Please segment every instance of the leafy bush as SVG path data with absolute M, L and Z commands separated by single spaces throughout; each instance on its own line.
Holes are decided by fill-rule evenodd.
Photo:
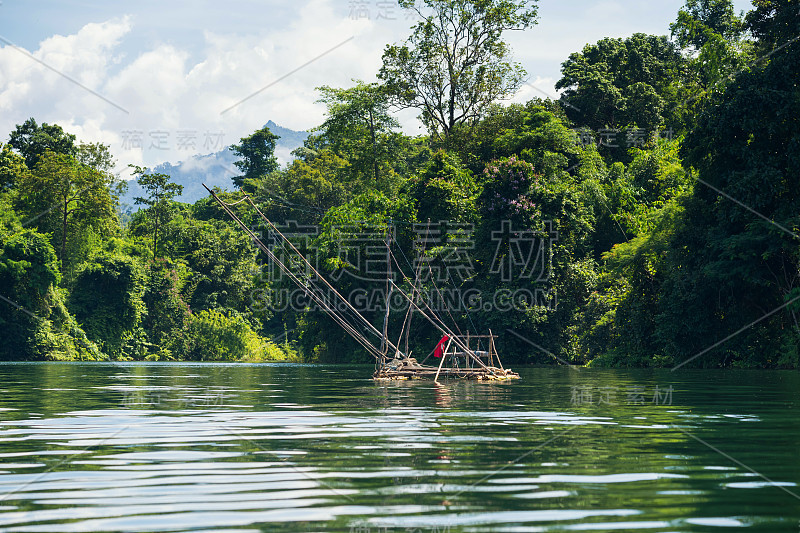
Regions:
M 118 256 L 102 256 L 86 264 L 79 269 L 74 286 L 68 301 L 69 307 L 90 338 L 101 344 L 107 353 L 117 356 L 131 331 L 139 326 L 145 310 L 142 298 L 144 291 L 144 276 L 137 262 L 130 257 Z
M 3 334 L 0 346 L 0 360 L 39 360 L 44 359 L 67 360 L 97 360 L 105 357 L 100 351 L 86 336 L 64 305 L 64 293 L 55 287 L 61 278 L 55 252 L 47 237 L 32 230 L 25 230 L 0 239 L 0 293 L 3 297 L 0 307 L 0 330 Z
M 266 340 L 254 332 L 246 320 L 239 315 L 213 309 L 203 311 L 192 316 L 188 324 L 186 336 L 181 347 L 184 359 L 199 361 L 268 361 L 287 360 L 292 356 L 273 343 Z

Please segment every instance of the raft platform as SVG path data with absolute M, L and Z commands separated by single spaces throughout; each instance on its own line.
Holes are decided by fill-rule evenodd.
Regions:
M 384 359 L 372 377 L 376 380 L 384 380 L 433 379 L 437 381 L 442 378 L 446 379 L 451 378 L 482 381 L 503 381 L 521 378 L 518 374 L 503 367 L 496 350 L 494 340 L 498 337 L 490 333 L 489 335 L 456 335 L 451 338 L 446 336 L 440 341 L 436 348 L 425 360 L 434 355 L 440 359 L 440 366 L 425 366 L 412 357 L 396 357 L 390 360 Z M 471 350 L 470 343 L 478 341 L 478 348 L 483 344 L 486 349 Z M 444 366 L 447 361 L 448 366 Z

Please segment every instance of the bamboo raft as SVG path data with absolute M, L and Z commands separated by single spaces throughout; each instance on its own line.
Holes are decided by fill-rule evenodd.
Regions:
M 381 332 L 357 310 L 303 255 L 294 245 L 258 208 L 248 195 L 233 204 L 224 203 L 216 193 L 203 184 L 209 193 L 234 222 L 244 230 L 256 246 L 298 287 L 325 313 L 376 359 L 375 380 L 400 380 L 433 378 L 435 382 L 448 378 L 468 379 L 480 381 L 501 381 L 519 379 L 519 374 L 503 367 L 495 346 L 496 335 L 473 335 L 454 332 L 421 296 L 421 264 L 417 272 L 410 295 L 387 276 L 386 287 L 386 311 Z M 443 336 L 435 349 L 420 363 L 410 355 L 409 340 L 412 314 L 418 314 L 427 320 Z M 260 217 L 286 250 L 292 254 L 289 261 L 282 260 L 273 250 L 266 246 L 257 234 L 245 224 L 231 208 L 246 201 Z M 399 349 L 400 339 L 395 345 L 388 337 L 389 302 L 393 291 L 397 291 L 410 303 L 399 339 L 405 338 L 404 350 Z M 391 237 L 387 235 L 386 248 L 389 273 L 392 262 L 399 265 L 391 250 Z M 424 364 L 431 355 L 440 359 L 438 367 Z
M 457 335 L 453 338 L 448 338 L 441 354 L 439 366 L 426 366 L 417 362 L 414 357 L 397 358 L 386 360 L 374 374 L 374 380 L 400 380 L 433 378 L 437 383 L 440 378 L 452 378 L 483 381 L 502 381 L 514 379 L 519 379 L 519 375 L 511 370 L 504 369 L 496 350 L 495 343 L 496 336 L 491 334 L 474 336 L 468 335 Z M 479 343 L 478 348 L 473 350 L 470 346 L 473 339 Z M 480 350 L 480 342 L 486 342 L 487 350 Z M 458 345 L 463 345 L 467 349 L 461 349 Z M 446 367 L 445 363 L 452 365 Z

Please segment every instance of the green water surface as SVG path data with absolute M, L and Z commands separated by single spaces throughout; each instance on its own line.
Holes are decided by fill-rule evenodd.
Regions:
M 618 531 L 693 532 L 729 529 L 800 532 L 800 375 L 795 372 L 747 371 L 622 371 L 560 368 L 519 370 L 523 380 L 505 383 L 450 382 L 440 387 L 429 381 L 377 383 L 370 379 L 372 369 L 297 365 L 85 364 L 0 364 L 0 532 L 307 531 L 389 532 L 502 531 Z

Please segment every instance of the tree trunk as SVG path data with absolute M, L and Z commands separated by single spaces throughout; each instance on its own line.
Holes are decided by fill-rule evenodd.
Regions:
M 68 194 L 65 194 L 64 199 L 63 211 L 62 228 L 61 258 L 61 268 L 62 274 L 64 271 L 67 237 L 68 211 L 69 200 L 68 202 Z
M 375 128 L 374 119 L 372 109 L 369 113 L 370 117 L 370 129 L 372 141 L 373 155 L 374 178 L 376 185 L 378 182 L 378 178 L 379 172 L 377 152 L 377 146 Z
M 156 260 L 158 236 L 159 226 L 159 217 L 157 213 L 156 212 L 155 219 L 154 234 L 153 257 L 153 261 L 155 261 Z

